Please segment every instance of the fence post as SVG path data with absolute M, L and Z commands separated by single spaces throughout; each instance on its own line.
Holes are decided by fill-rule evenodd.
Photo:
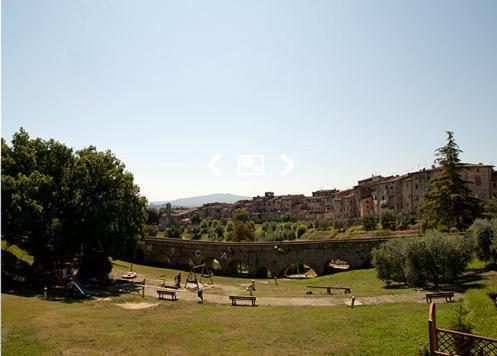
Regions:
M 436 304 L 434 303 L 430 303 L 429 312 L 428 326 L 429 332 L 429 339 L 430 355 L 434 355 L 438 348 L 437 343 L 437 339 L 436 318 Z

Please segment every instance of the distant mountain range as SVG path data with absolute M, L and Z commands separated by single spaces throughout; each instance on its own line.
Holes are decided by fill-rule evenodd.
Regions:
M 226 193 L 219 193 L 213 194 L 200 196 L 196 196 L 187 198 L 182 198 L 170 201 L 158 201 L 150 202 L 149 206 L 157 208 L 165 207 L 166 203 L 170 202 L 172 207 L 180 207 L 189 208 L 198 207 L 204 204 L 217 202 L 222 203 L 233 203 L 237 201 L 242 200 L 251 199 L 251 197 L 232 194 Z

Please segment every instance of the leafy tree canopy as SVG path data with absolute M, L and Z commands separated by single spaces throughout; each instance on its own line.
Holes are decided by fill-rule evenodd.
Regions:
M 10 146 L 2 139 L 2 238 L 21 247 L 34 256 L 34 267 L 46 269 L 57 266 L 77 256 L 85 256 L 83 260 L 88 261 L 93 260 L 92 256 L 111 256 L 117 257 L 132 253 L 146 217 L 145 198 L 139 196 L 139 187 L 133 183 L 133 175 L 125 170 L 125 166 L 109 151 L 99 153 L 93 145 L 77 152 L 54 140 L 31 139 L 26 131 L 21 128 L 19 132 L 15 133 Z

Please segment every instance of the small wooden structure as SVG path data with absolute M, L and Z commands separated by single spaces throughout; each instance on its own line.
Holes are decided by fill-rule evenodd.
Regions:
M 471 355 L 497 355 L 497 339 L 480 336 L 436 327 L 436 304 L 431 302 L 429 309 L 428 327 L 429 335 L 429 341 L 430 355 L 458 355 L 462 356 Z
M 232 306 L 236 306 L 237 305 L 236 302 L 238 300 L 246 300 L 251 301 L 251 304 L 253 307 L 256 306 L 256 297 L 254 296 L 229 296 L 229 298 L 231 301 L 232 302 Z
M 351 293 L 351 289 L 346 287 L 341 287 L 325 286 L 321 286 L 309 285 L 308 288 L 315 288 L 322 289 L 326 289 L 328 294 L 332 294 L 331 291 L 332 289 L 343 290 L 345 294 L 350 293 Z
M 445 298 L 446 300 L 446 302 L 451 302 L 453 297 L 454 297 L 454 292 L 439 292 L 435 293 L 427 293 L 426 296 L 426 301 L 427 303 L 431 303 L 432 301 L 432 299 L 436 299 Z

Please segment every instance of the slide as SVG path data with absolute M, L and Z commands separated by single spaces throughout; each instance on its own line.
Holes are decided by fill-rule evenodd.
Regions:
M 91 298 L 91 296 L 78 282 L 74 281 L 72 281 L 72 286 L 71 284 L 70 290 L 73 296 L 79 298 L 88 299 L 86 298 Z

